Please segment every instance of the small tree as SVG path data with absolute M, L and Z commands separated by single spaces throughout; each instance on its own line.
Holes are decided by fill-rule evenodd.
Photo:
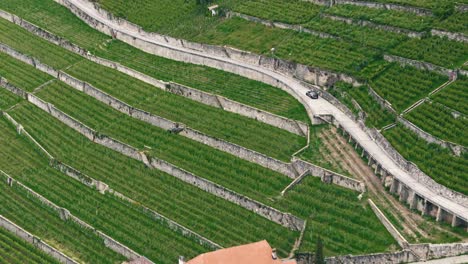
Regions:
M 323 253 L 323 245 L 321 237 L 319 236 L 317 239 L 316 247 L 315 258 L 315 264 L 325 264 L 325 261 Z

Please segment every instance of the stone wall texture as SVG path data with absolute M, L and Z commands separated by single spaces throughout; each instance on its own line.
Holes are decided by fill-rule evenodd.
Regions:
M 294 157 L 292 163 L 298 173 L 302 175 L 308 171 L 311 176 L 320 177 L 322 181 L 328 183 L 332 183 L 340 186 L 346 188 L 360 192 L 365 192 L 365 186 L 363 182 L 356 180 L 334 172 L 323 168 L 302 160 L 298 158 Z
M 468 38 L 465 34 L 461 33 L 451 32 L 446 31 L 437 29 L 432 29 L 431 32 L 432 35 L 442 37 L 446 37 L 449 39 L 457 41 L 466 43 L 468 42 Z

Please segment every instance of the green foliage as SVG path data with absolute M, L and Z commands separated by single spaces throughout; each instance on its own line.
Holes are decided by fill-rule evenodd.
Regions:
M 468 105 L 465 103 L 468 102 L 468 89 L 465 88 L 468 87 L 468 79 L 463 77 L 464 76 L 459 76 L 457 80 L 437 93 L 430 97 L 432 100 L 464 114 L 464 115 L 468 115 Z
M 323 244 L 322 240 L 319 235 L 319 237 L 317 239 L 315 255 L 314 254 L 315 262 L 313 263 L 318 264 L 325 264 L 325 261 L 323 253 Z
M 59 262 L 32 245 L 21 239 L 17 236 L 4 228 L 0 227 L 0 263 L 21 264 L 25 263 L 36 264 L 58 264 Z
M 297 100 L 280 89 L 233 74 L 207 67 L 179 62 L 152 55 L 119 41 L 108 42 L 111 38 L 88 26 L 64 7 L 51 0 L 36 1 L 32 0 L 22 0 L 18 1 L 6 0 L 0 2 L 0 7 L 31 21 L 40 26 L 81 46 L 94 52 L 99 56 L 119 62 L 124 65 L 161 80 L 172 81 L 198 89 L 224 96 L 233 100 L 265 110 L 279 115 L 298 120 L 309 122 L 305 109 Z M 37 57 L 45 63 L 57 67 L 64 65 L 52 62 L 41 56 L 43 51 L 54 50 L 48 53 L 49 57 L 58 51 L 56 46 L 50 44 L 41 50 L 33 50 L 33 47 L 42 48 L 37 44 L 22 51 Z M 5 22 L 5 26 L 9 26 L 9 30 L 1 33 L 15 33 L 19 36 L 4 35 L 6 40 L 12 38 L 30 39 L 34 39 L 33 35 L 26 33 L 18 27 Z M 67 56 L 60 54 L 56 60 L 61 61 Z M 148 15 L 143 17 L 147 18 L 154 17 L 160 18 L 161 16 Z M 200 24 L 189 19 L 190 24 Z M 63 22 L 51 23 L 47 22 L 58 20 Z M 140 0 L 138 6 L 143 6 Z M 70 64 L 77 62 L 73 59 Z M 14 43 L 9 41 L 4 43 Z
M 323 239 L 324 249 L 324 255 L 329 256 L 351 254 L 362 254 L 388 251 L 395 243 L 391 236 L 375 215 L 365 200 L 360 201 L 357 197 L 359 193 L 333 185 L 324 184 L 318 177 L 308 176 L 286 194 L 283 198 L 278 201 L 280 208 L 287 208 L 287 211 L 304 218 L 307 219 L 307 226 L 299 252 L 314 252 L 316 248 L 317 236 L 319 236 Z
M 259 122 L 253 119 L 228 112 L 221 109 L 208 106 L 180 96 L 157 89 L 150 85 L 112 69 L 88 61 L 84 61 L 67 70 L 67 72 L 81 80 L 85 81 L 113 96 L 133 106 L 176 122 L 182 123 L 209 135 L 231 142 L 285 161 L 290 161 L 291 155 L 306 144 L 305 138 L 275 127 Z
M 21 53 L 32 55 L 42 62 L 58 69 L 62 69 L 82 59 L 82 58 L 77 55 L 70 53 L 65 50 L 37 37 L 33 37 L 33 35 L 27 31 L 1 18 L 0 19 L 0 42 L 14 48 Z
M 468 145 L 468 139 L 465 134 L 468 127 L 468 120 L 466 115 L 456 115 L 453 110 L 439 103 L 432 102 L 422 104 L 405 116 L 411 122 L 423 130 L 441 139 L 449 141 L 466 146 Z
M 407 159 L 413 162 L 423 171 L 437 182 L 461 193 L 468 194 L 468 186 L 465 184 L 468 180 L 468 154 L 466 152 L 459 157 L 453 155 L 451 151 L 434 144 L 429 144 L 423 139 L 419 138 L 416 134 L 400 125 L 385 131 L 382 133 L 396 149 L 400 153 Z
M 260 216 L 223 199 L 210 194 L 160 171 L 147 168 L 142 162 L 127 157 L 105 147 L 95 144 L 41 110 L 29 104 L 26 104 L 9 113 L 17 120 L 55 157 L 97 180 L 105 182 L 113 189 L 177 222 L 207 238 L 225 247 L 237 245 L 265 239 L 274 247 L 278 249 L 280 255 L 287 256 L 299 233 L 291 231 Z
M 316 17 L 323 8 L 324 7 L 300 0 L 291 0 L 286 2 L 281 0 L 257 0 L 251 1 L 239 1 L 239 3 L 233 7 L 233 11 L 257 17 L 260 17 L 269 20 L 283 22 L 291 24 L 300 24 L 308 22 L 311 18 Z
M 255 199 L 264 200 L 268 197 L 274 197 L 287 185 L 291 182 L 291 179 L 283 175 L 231 155 L 178 135 L 171 134 L 164 130 L 128 116 L 113 109 L 91 97 L 73 89 L 61 83 L 57 82 L 40 91 L 38 96 L 54 105 L 61 110 L 99 132 L 131 145 L 140 149 L 150 148 L 149 154 L 164 160 L 200 176 Z
M 403 57 L 427 62 L 447 68 L 452 69 L 458 68 L 468 60 L 468 46 L 464 43 L 446 39 L 448 38 L 432 37 L 426 37 L 428 38 L 419 39 L 415 38 L 401 44 L 390 51 L 393 54 Z
M 336 5 L 329 9 L 325 10 L 326 13 L 333 15 L 341 16 L 359 20 L 367 20 L 375 23 L 392 26 L 418 31 L 424 31 L 428 29 L 433 21 L 433 18 L 429 16 L 418 16 L 413 13 L 402 11 L 389 10 L 365 7 L 364 6 L 348 5 L 343 5 Z
M 408 39 L 409 38 L 405 35 L 377 29 L 369 27 L 350 24 L 322 17 L 317 17 L 305 24 L 305 27 L 314 30 L 331 34 L 351 42 L 355 43 L 355 45 L 384 50 L 391 48 Z
M 354 100 L 363 110 L 366 114 L 366 125 L 372 127 L 381 128 L 385 126 L 394 122 L 395 118 L 393 114 L 389 111 L 376 102 L 374 98 L 369 94 L 369 88 L 366 86 L 357 87 L 353 87 L 352 85 L 341 82 L 339 82 L 329 91 L 342 102 L 357 115 L 359 111 L 355 104 L 352 100 Z
M 464 33 L 462 34 L 468 35 L 468 26 L 466 22 L 467 20 L 468 22 L 468 12 L 456 12 L 445 19 L 444 19 L 434 25 L 435 28 L 441 29 L 446 31 Z
M 3 168 L 15 176 L 26 185 L 58 205 L 68 209 L 71 213 L 120 242 L 153 260 L 165 263 L 175 262 L 180 253 L 192 257 L 209 250 L 200 245 L 197 241 L 191 239 L 173 230 L 165 223 L 157 220 L 137 206 L 132 205 L 111 194 L 104 195 L 61 173 L 49 167 L 47 159 L 40 157 L 24 139 L 14 135 L 14 129 L 3 127 L 3 130 L 9 129 L 1 143 L 5 156 L 0 158 Z M 94 239 L 102 243 L 95 246 L 96 251 L 90 251 L 98 255 L 94 261 L 83 259 L 88 263 L 111 263 L 122 262 L 125 258 L 104 247 L 102 239 Z M 84 234 L 68 242 L 61 239 L 54 240 L 50 239 L 55 244 L 62 248 L 61 243 L 67 246 L 77 244 L 77 249 L 94 246 L 82 238 L 83 236 L 96 237 L 88 231 L 80 230 Z M 58 223 L 59 219 L 50 223 L 50 225 L 57 224 L 57 231 L 67 234 L 67 226 L 76 225 L 68 222 Z M 7 155 L 21 163 L 23 167 L 5 164 Z M 25 213 L 8 207 L 4 210 L 17 211 L 8 214 L 16 214 L 20 215 Z M 37 207 L 46 211 L 54 211 L 45 205 Z M 27 197 L 37 204 L 42 203 L 31 197 Z M 39 218 L 35 221 L 46 221 L 46 218 Z M 80 254 L 87 255 L 83 250 Z M 10 143 L 14 146 L 4 146 Z M 21 203 L 21 198 L 17 203 Z
M 0 76 L 7 79 L 10 83 L 27 91 L 32 92 L 36 88 L 49 80 L 54 78 L 46 74 L 38 71 L 35 71 L 34 67 L 22 62 L 15 59 L 4 53 L 0 53 Z
M 395 110 L 399 113 L 420 99 L 427 97 L 429 93 L 441 85 L 448 80 L 448 77 L 428 71 L 422 71 L 410 66 L 403 67 L 396 63 L 392 63 L 374 77 L 370 82 L 371 87 L 381 96 L 390 102 Z
M 0 110 L 5 110 L 9 108 L 17 103 L 21 101 L 21 98 L 4 89 L 0 87 Z

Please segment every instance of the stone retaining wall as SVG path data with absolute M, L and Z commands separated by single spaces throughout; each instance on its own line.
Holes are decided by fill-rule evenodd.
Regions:
M 450 32 L 442 30 L 436 29 L 432 29 L 431 32 L 432 35 L 442 37 L 446 37 L 449 39 L 461 42 L 467 43 L 468 41 L 468 37 L 462 33 Z
M 79 264 L 75 261 L 74 260 L 58 250 L 44 242 L 39 238 L 31 234 L 22 228 L 18 226 L 0 214 L 0 227 L 2 227 L 14 234 L 23 240 L 31 244 L 42 251 L 51 256 L 60 262 L 66 264 Z
M 223 47 L 197 43 L 158 34 L 146 32 L 140 27 L 123 19 L 118 18 L 101 8 L 95 3 L 96 10 L 110 19 L 122 26 L 130 30 L 138 31 L 146 37 L 152 39 L 166 43 L 164 46 L 136 38 L 121 31 L 117 31 L 91 17 L 85 13 L 68 0 L 54 0 L 66 7 L 72 12 L 94 28 L 108 35 L 113 36 L 118 39 L 151 54 L 168 58 L 173 60 L 180 61 L 212 67 L 237 74 L 278 87 L 288 89 L 287 85 L 277 83 L 277 80 L 252 68 L 246 67 L 242 68 L 238 65 L 232 65 L 223 61 L 213 58 L 208 55 L 214 55 L 219 57 L 230 58 L 246 63 L 259 65 L 268 69 L 277 71 L 283 74 L 319 85 L 326 85 L 330 79 L 336 79 L 357 85 L 359 81 L 352 77 L 345 74 L 333 72 L 284 60 L 259 55 L 229 47 Z M 193 56 L 194 54 L 182 52 L 172 47 L 174 46 L 181 47 L 186 49 L 200 52 L 204 52 L 207 56 Z
M 295 168 L 299 174 L 303 174 L 308 171 L 311 175 L 316 177 L 320 177 L 322 181 L 327 183 L 331 183 L 356 191 L 361 192 L 365 192 L 365 186 L 363 182 L 356 180 L 323 168 L 302 160 L 298 158 L 293 157 L 292 163 Z
M 429 143 L 433 143 L 445 148 L 451 149 L 454 153 L 455 155 L 460 156 L 463 152 L 467 151 L 465 147 L 454 143 L 445 141 L 440 139 L 421 129 L 417 126 L 411 122 L 404 118 L 399 116 L 397 120 L 407 128 L 415 133 L 421 138 L 425 140 L 425 141 Z
M 411 162 L 407 161 L 401 154 L 397 152 L 386 138 L 379 132 L 375 129 L 367 129 L 366 131 L 371 138 L 390 156 L 392 160 L 396 163 L 403 169 L 409 172 L 412 177 L 422 183 L 426 186 L 431 189 L 438 194 L 442 196 L 446 197 L 463 206 L 468 207 L 468 198 L 464 195 L 448 188 L 436 182 L 431 178 L 419 169 L 416 165 Z M 432 197 L 427 197 L 425 198 L 429 199 Z
M 407 250 L 395 252 L 389 253 L 378 253 L 366 255 L 353 256 L 353 255 L 342 256 L 327 258 L 326 261 L 327 264 L 334 264 L 351 263 L 368 264 L 379 263 L 394 264 L 407 263 L 411 262 L 418 261 L 418 259 L 411 251 Z
M 40 69 L 47 69 L 45 72 L 50 74 L 75 89 L 86 94 L 111 107 L 125 114 L 165 130 L 169 130 L 180 127 L 183 128 L 181 135 L 214 148 L 228 153 L 240 158 L 260 165 L 267 168 L 281 173 L 293 179 L 297 176 L 290 164 L 270 157 L 261 153 L 246 148 L 208 135 L 180 124 L 174 122 L 134 107 L 76 78 L 64 72 L 56 70 L 46 65 L 35 59 L 22 54 L 5 45 L 0 44 L 0 51 L 12 56 L 35 67 L 40 66 Z M 309 129 L 307 125 L 299 123 L 292 124 L 284 119 L 275 117 L 271 115 L 265 116 L 272 122 L 276 121 L 278 126 L 282 126 L 279 123 L 285 124 L 292 128 L 295 124 L 296 130 Z M 218 102 L 227 107 L 241 111 L 250 112 L 255 111 L 250 107 L 240 107 L 237 103 L 221 98 Z M 24 95 L 23 91 L 11 85 L 5 80 L 1 84 L 14 93 Z M 48 109 L 48 106 L 36 97 L 32 96 L 29 100 L 33 100 L 36 104 L 41 105 L 43 110 Z M 188 91 L 185 87 L 171 82 L 168 86 L 179 91 Z M 76 127 L 76 123 L 68 119 L 67 124 Z M 91 139 L 91 135 L 89 131 L 85 134 Z
M 238 17 L 251 22 L 258 23 L 268 27 L 273 27 L 283 29 L 292 30 L 294 31 L 307 33 L 322 38 L 340 39 L 337 36 L 323 32 L 319 31 L 312 30 L 307 28 L 305 28 L 301 25 L 295 25 L 279 22 L 272 21 L 252 16 L 236 12 L 230 11 L 229 10 L 226 14 L 226 18 Z
M 409 244 L 408 242 L 393 225 L 377 206 L 375 204 L 371 199 L 368 199 L 368 202 L 371 208 L 377 217 L 387 230 L 397 242 L 401 248 L 407 248 Z
M 409 65 L 418 69 L 423 70 L 433 71 L 446 76 L 450 77 L 453 71 L 451 69 L 447 69 L 430 63 L 419 61 L 414 60 L 401 57 L 392 55 L 384 55 L 384 59 L 389 62 L 397 62 L 402 65 Z
M 8 20 L 47 40 L 98 64 L 109 67 L 161 89 L 189 98 L 193 100 L 245 116 L 252 118 L 264 123 L 283 129 L 301 136 L 305 134 L 300 131 L 304 131 L 309 128 L 305 123 L 285 118 L 220 96 L 215 95 L 192 88 L 184 86 L 171 82 L 168 83 L 154 78 L 122 65 L 118 63 L 92 55 L 84 49 L 72 43 L 38 27 L 31 23 L 0 9 L 0 17 Z M 45 68 L 47 73 L 54 75 L 59 73 L 50 68 Z M 225 107 L 217 103 L 213 103 L 216 98 L 225 103 Z M 179 93 L 181 89 L 177 89 L 177 85 L 183 87 L 184 93 Z M 33 62 L 24 59 L 23 62 L 30 64 Z M 44 65 L 40 64 L 37 69 L 42 69 Z M 54 77 L 58 78 L 58 74 Z M 300 130 L 296 127 L 300 126 Z
M 397 114 L 396 110 L 392 107 L 392 104 L 379 95 L 369 84 L 368 86 L 368 90 L 370 95 L 378 102 L 380 106 L 386 109 L 392 113 L 395 114 Z
M 239 103 L 224 97 L 197 90 L 183 85 L 171 82 L 166 85 L 166 91 L 189 98 L 196 101 L 231 112 L 239 114 L 256 120 L 288 131 L 297 135 L 304 136 L 308 135 L 309 126 L 303 122 L 285 118 L 256 108 L 254 107 Z
M 291 164 L 274 159 L 266 155 L 250 150 L 238 145 L 224 141 L 214 137 L 209 136 L 198 131 L 187 127 L 179 134 L 196 141 L 231 154 L 242 159 L 258 164 L 264 167 L 283 174 L 290 178 L 295 179 L 298 175 L 291 166 Z
M 421 260 L 426 260 L 463 255 L 468 253 L 468 243 L 453 243 L 449 244 L 411 244 L 410 247 L 411 251 L 415 253 Z
M 264 217 L 270 220 L 293 230 L 300 231 L 305 221 L 288 213 L 285 213 L 230 190 L 212 182 L 179 168 L 165 161 L 155 158 L 150 158 L 136 148 L 99 133 L 64 113 L 51 104 L 46 102 L 32 94 L 28 94 L 28 101 L 40 108 L 49 114 L 95 143 L 99 144 L 111 149 L 131 158 L 144 162 L 148 166 L 160 170 L 169 174 L 210 193 L 239 205 Z
M 8 179 L 8 181 L 19 186 L 24 189 L 30 194 L 34 197 L 39 200 L 45 205 L 51 208 L 59 214 L 62 220 L 71 220 L 79 225 L 84 228 L 96 233 L 100 237 L 104 239 L 105 245 L 114 251 L 126 257 L 131 260 L 137 259 L 141 257 L 141 256 L 129 248 L 101 232 L 70 213 L 67 209 L 58 206 L 41 195 L 9 176 L 5 175 Z
M 104 194 L 108 192 L 132 204 L 142 208 L 143 211 L 150 214 L 155 219 L 165 223 L 173 230 L 181 233 L 185 236 L 193 238 L 199 243 L 208 247 L 214 250 L 222 247 L 211 241 L 170 219 L 144 206 L 122 194 L 110 189 L 108 185 L 102 182 L 96 180 L 84 174 L 70 166 L 57 160 L 49 154 L 50 166 L 68 176 L 80 182 L 89 187 L 94 188 L 101 193 Z M 13 123 L 17 127 L 22 130 L 21 134 L 27 134 L 29 138 L 33 141 L 34 145 L 45 151 L 45 149 L 18 123 L 6 113 L 4 113 L 7 117 L 9 121 Z

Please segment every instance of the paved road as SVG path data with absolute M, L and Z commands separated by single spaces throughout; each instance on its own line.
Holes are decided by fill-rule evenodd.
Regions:
M 308 89 L 297 80 L 274 71 L 255 65 L 242 62 L 228 58 L 209 55 L 202 52 L 186 48 L 182 46 L 175 46 L 149 37 L 139 32 L 120 25 L 112 21 L 106 16 L 99 13 L 90 2 L 83 0 L 69 0 L 83 11 L 92 17 L 114 29 L 132 36 L 158 45 L 170 49 L 192 54 L 198 56 L 217 60 L 240 66 L 269 75 L 289 85 L 294 92 L 293 96 L 297 98 L 307 109 L 311 120 L 313 115 L 320 115 L 325 114 L 332 115 L 353 138 L 357 140 L 360 145 L 383 166 L 384 169 L 394 175 L 397 179 L 434 203 L 439 204 L 446 209 L 468 221 L 468 207 L 460 205 L 451 200 L 439 195 L 435 192 L 416 180 L 403 170 L 361 129 L 357 123 L 336 107 L 324 99 L 310 100 L 305 94 Z

